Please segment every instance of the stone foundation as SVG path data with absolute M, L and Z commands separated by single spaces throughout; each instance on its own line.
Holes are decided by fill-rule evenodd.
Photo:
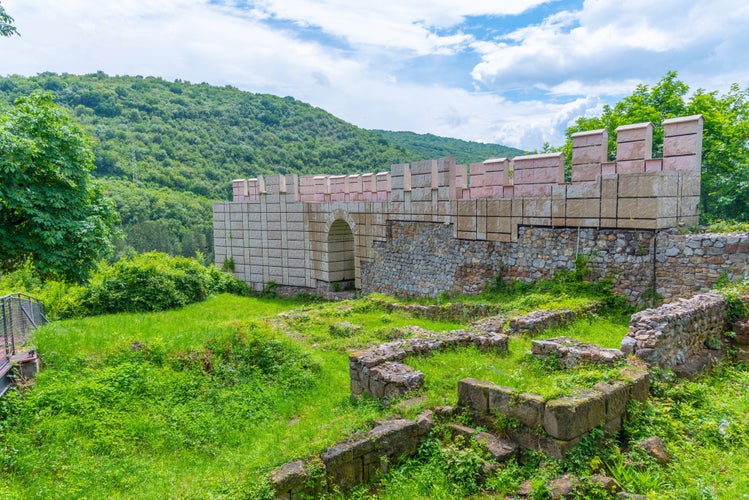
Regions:
M 622 351 L 618 349 L 604 348 L 600 346 L 583 342 L 565 337 L 560 337 L 551 339 L 532 341 L 531 351 L 533 355 L 540 359 L 553 358 L 559 360 L 561 366 L 567 369 L 590 363 L 611 365 L 624 358 Z
M 423 373 L 414 370 L 410 367 L 398 362 L 412 355 L 426 355 L 438 350 L 451 347 L 462 347 L 474 345 L 482 349 L 489 349 L 506 352 L 508 344 L 507 336 L 498 333 L 457 330 L 445 334 L 423 331 L 425 336 L 394 341 L 366 351 L 352 353 L 349 357 L 350 387 L 352 396 L 356 397 L 365 394 L 375 398 L 387 401 L 411 391 L 418 390 L 424 382 Z
M 274 470 L 269 476 L 277 499 L 290 500 L 320 497 L 323 493 L 336 491 L 345 492 L 362 483 L 370 481 L 379 473 L 387 472 L 390 465 L 415 454 L 421 441 L 429 435 L 433 425 L 431 412 L 424 412 L 414 420 L 398 419 L 385 422 L 378 425 L 361 437 L 342 441 L 330 447 L 317 457 L 306 460 L 293 460 Z
M 577 391 L 574 395 L 548 400 L 533 393 L 519 393 L 512 388 L 470 378 L 461 380 L 458 385 L 459 405 L 468 408 L 475 422 L 496 429 L 497 417 L 509 420 L 509 425 L 499 430 L 505 432 L 522 447 L 543 452 L 553 457 L 561 458 L 594 428 L 601 426 L 613 434 L 620 429 L 629 399 L 643 401 L 647 399 L 649 387 L 649 375 L 646 369 L 629 366 L 621 371 L 621 380 L 599 383 L 593 389 Z

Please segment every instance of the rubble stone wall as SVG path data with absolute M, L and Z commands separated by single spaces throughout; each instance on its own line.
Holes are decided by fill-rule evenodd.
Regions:
M 644 360 L 650 365 L 662 368 L 677 368 L 685 363 L 692 357 L 705 351 L 705 341 L 711 337 L 720 339 L 729 328 L 726 316 L 726 297 L 713 293 L 697 295 L 689 299 L 684 299 L 653 309 L 647 309 L 633 314 L 630 323 L 630 329 L 622 344 L 622 352 L 632 353 Z
M 749 234 L 679 234 L 673 230 L 658 232 L 646 230 L 577 228 L 521 227 L 518 232 L 518 240 L 510 242 L 493 242 L 455 239 L 450 236 L 451 229 L 443 224 L 419 222 L 389 221 L 390 240 L 375 243 L 373 259 L 362 266 L 363 291 L 412 296 L 436 296 L 440 290 L 455 293 L 471 293 L 481 290 L 499 276 L 506 282 L 514 280 L 532 281 L 550 278 L 558 268 L 573 269 L 580 257 L 591 270 L 594 277 L 613 276 L 614 290 L 624 295 L 632 303 L 646 303 L 649 298 L 656 296 L 666 302 L 709 290 L 723 274 L 730 279 L 744 276 L 749 269 Z

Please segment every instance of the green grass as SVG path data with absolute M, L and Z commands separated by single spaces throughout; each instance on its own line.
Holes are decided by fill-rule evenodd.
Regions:
M 512 337 L 508 354 L 486 354 L 471 348 L 451 350 L 407 361 L 427 375 L 422 398 L 408 406 L 385 407 L 365 397 L 354 403 L 349 397 L 348 353 L 403 336 L 403 326 L 416 325 L 439 332 L 466 326 L 457 322 L 437 322 L 379 308 L 382 296 L 327 304 L 221 295 L 181 309 L 157 313 L 121 314 L 55 322 L 39 330 L 34 339 L 45 365 L 33 387 L 11 392 L 0 400 L 0 498 L 17 498 L 19 490 L 28 498 L 250 498 L 264 491 L 263 475 L 284 462 L 313 454 L 397 411 L 411 417 L 423 408 L 456 401 L 456 381 L 469 376 L 551 396 L 616 375 L 600 368 L 561 373 L 527 357 L 530 337 Z M 720 492 L 737 493 L 746 487 L 746 417 L 748 409 L 746 371 L 730 370 L 704 387 L 661 384 L 662 399 L 634 411 L 636 426 L 628 433 L 662 433 L 680 459 L 667 469 L 621 470 L 643 485 L 664 478 L 684 498 L 711 485 Z M 375 489 L 362 488 L 355 494 L 365 497 L 398 498 L 460 498 L 481 490 L 470 469 L 483 460 L 482 452 L 436 440 L 404 469 L 398 468 Z M 539 338 L 563 335 L 615 348 L 626 331 L 627 311 L 615 308 L 579 320 L 561 329 L 543 332 Z M 527 311 L 530 303 L 548 307 L 581 308 L 593 303 L 595 297 L 536 290 L 529 295 L 493 295 L 505 311 Z M 549 475 L 565 468 L 557 463 L 539 461 L 499 471 L 489 484 L 510 492 L 517 478 Z M 721 419 L 729 420 L 730 447 L 715 436 Z M 713 462 L 732 476 L 721 481 L 719 471 L 703 472 Z M 600 459 L 616 464 L 611 452 Z M 455 476 L 457 465 L 465 477 Z
M 467 377 L 494 382 L 499 385 L 512 387 L 521 392 L 532 392 L 548 398 L 569 394 L 576 387 L 590 387 L 599 381 L 617 378 L 618 369 L 601 366 L 583 366 L 570 370 L 559 369 L 552 363 L 542 362 L 529 355 L 532 339 L 565 336 L 608 347 L 619 347 L 621 340 L 627 332 L 628 324 L 621 313 L 580 319 L 563 328 L 545 331 L 535 336 L 517 335 L 510 337 L 508 351 L 504 353 L 482 352 L 474 347 L 441 351 L 427 357 L 411 357 L 405 363 L 425 373 L 426 398 L 425 407 L 457 403 L 457 381 Z

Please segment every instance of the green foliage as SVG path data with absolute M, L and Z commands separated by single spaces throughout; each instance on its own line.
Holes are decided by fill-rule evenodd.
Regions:
M 17 269 L 30 257 L 44 277 L 59 277 L 71 280 L 82 281 L 98 260 L 110 252 L 113 225 L 116 219 L 116 212 L 103 195 L 99 186 L 89 179 L 90 172 L 94 167 L 90 141 L 64 110 L 55 105 L 49 93 L 35 93 L 27 97 L 19 97 L 5 115 L 0 115 L 0 171 L 4 180 L 0 184 L 0 267 L 4 271 Z
M 113 264 L 102 263 L 92 275 L 86 286 L 68 290 L 68 304 L 57 305 L 58 313 L 61 317 L 104 314 L 117 312 L 156 311 L 179 307 L 203 300 L 210 294 L 227 292 L 241 294 L 247 294 L 247 288 L 245 284 L 211 266 L 206 267 L 195 259 L 180 257 L 171 257 L 163 253 L 152 252 L 121 259 Z
M 467 164 L 481 162 L 489 158 L 514 157 L 525 153 L 521 150 L 501 145 L 471 142 L 458 139 L 440 137 L 429 134 L 418 134 L 411 132 L 398 132 L 378 130 L 374 130 L 375 133 L 383 137 L 388 143 L 413 153 L 420 159 L 428 159 L 455 156 L 458 164 Z
M 609 133 L 609 154 L 614 155 L 616 136 L 615 131 L 618 126 L 632 123 L 649 122 L 654 123 L 653 152 L 654 157 L 662 156 L 663 138 L 662 120 L 674 117 L 698 114 L 704 115 L 701 198 L 703 222 L 719 219 L 745 221 L 749 220 L 749 148 L 747 141 L 749 134 L 749 88 L 742 89 L 735 83 L 725 95 L 699 89 L 687 98 L 689 87 L 677 78 L 677 72 L 669 71 L 652 89 L 645 85 L 639 85 L 634 92 L 617 103 L 613 107 L 605 105 L 601 117 L 581 117 L 567 131 L 568 140 L 565 149 L 569 159 L 571 154 L 571 142 L 569 138 L 573 132 L 603 128 Z
M 18 34 L 17 30 L 13 24 L 14 20 L 11 16 L 7 13 L 2 5 L 0 5 L 0 37 L 9 37 L 15 34 Z
M 205 254 L 209 260 L 213 262 L 213 251 L 212 201 L 206 197 L 167 188 L 152 188 L 124 180 L 114 179 L 104 179 L 102 183 L 106 196 L 113 200 L 121 218 L 122 237 L 115 240 L 117 257 L 153 251 L 193 258 L 198 252 Z
M 31 77 L 12 76 L 0 78 L 0 100 L 9 101 L 38 89 L 53 90 L 59 104 L 72 112 L 97 142 L 94 150 L 98 176 L 125 179 L 144 187 L 153 188 L 166 187 L 175 191 L 185 191 L 213 199 L 225 199 L 230 197 L 230 180 L 274 173 L 327 174 L 347 174 L 387 169 L 391 164 L 424 159 L 413 152 L 392 145 L 378 133 L 359 129 L 319 109 L 291 98 L 245 92 L 228 86 L 221 87 L 149 77 L 111 76 L 99 72 L 87 75 L 45 73 Z M 433 149 L 428 158 L 439 156 L 439 152 Z

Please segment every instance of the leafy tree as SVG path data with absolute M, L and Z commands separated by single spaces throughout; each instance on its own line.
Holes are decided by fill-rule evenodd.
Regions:
M 704 221 L 719 218 L 744 221 L 749 220 L 749 88 L 743 90 L 735 83 L 727 94 L 720 96 L 716 91 L 710 92 L 700 89 L 687 98 L 689 87 L 679 79 L 676 72 L 670 71 L 652 88 L 640 84 L 633 93 L 612 106 L 604 106 L 601 117 L 583 117 L 578 119 L 574 125 L 566 130 L 568 139 L 565 149 L 569 156 L 571 149 L 570 134 L 579 131 L 605 128 L 609 134 L 609 153 L 614 155 L 616 138 L 615 130 L 618 126 L 633 123 L 654 122 L 653 153 L 655 157 L 661 156 L 663 140 L 663 120 L 674 117 L 697 114 L 703 114 L 705 119 L 703 138 L 702 173 L 702 215 Z
M 13 106 L 0 119 L 0 269 L 7 271 L 17 268 L 31 257 L 43 276 L 82 281 L 98 261 L 110 251 L 112 231 L 117 213 L 98 187 L 90 178 L 90 172 L 94 167 L 91 143 L 79 126 L 72 121 L 68 114 L 58 107 L 49 93 L 35 93 L 27 97 L 18 98 Z
M 18 34 L 17 29 L 13 25 L 13 18 L 9 15 L 7 13 L 2 5 L 0 5 L 0 36 L 9 37 L 15 34 Z

